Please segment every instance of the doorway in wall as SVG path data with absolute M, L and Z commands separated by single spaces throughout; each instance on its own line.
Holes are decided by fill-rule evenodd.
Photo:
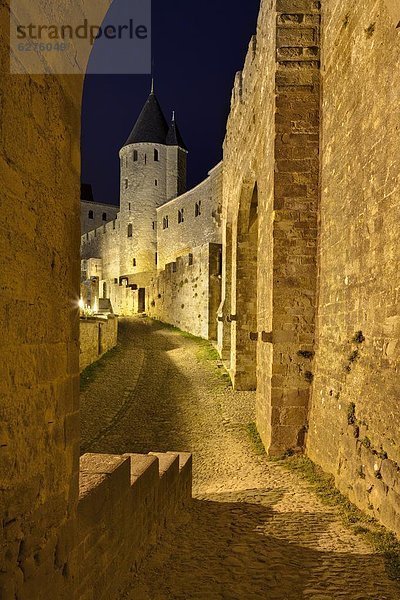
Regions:
M 138 299 L 138 312 L 140 313 L 144 313 L 145 311 L 145 304 L 146 292 L 145 288 L 139 288 Z

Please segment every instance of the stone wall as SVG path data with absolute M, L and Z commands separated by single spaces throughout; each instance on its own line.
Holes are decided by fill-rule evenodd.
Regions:
M 319 276 L 319 296 L 315 368 L 308 448 L 310 457 L 336 476 L 338 486 L 357 504 L 400 533 L 400 411 L 399 400 L 400 332 L 400 257 L 399 234 L 400 210 L 399 101 L 400 33 L 384 1 L 367 0 L 356 4 L 342 0 L 323 2 L 322 71 L 323 78 Z
M 156 211 L 156 207 L 161 201 L 167 185 L 183 186 L 182 179 L 177 178 L 177 170 L 165 167 L 167 149 L 170 154 L 168 161 L 172 160 L 175 153 L 184 153 L 179 149 L 159 146 L 159 161 L 153 161 L 154 144 L 137 144 L 139 161 L 133 162 L 131 146 L 121 150 L 121 165 L 122 187 L 125 179 L 129 174 L 129 187 L 122 191 L 123 201 L 116 219 L 84 234 L 81 238 L 82 278 L 98 277 L 99 298 L 108 297 L 115 313 L 126 316 L 137 313 L 141 306 L 139 288 L 145 289 L 148 300 L 150 281 L 156 276 L 157 270 L 162 271 L 168 262 L 173 262 L 178 256 L 190 253 L 194 247 L 207 243 L 221 243 L 220 213 L 222 198 L 222 163 L 214 168 L 207 179 L 194 189 L 165 204 Z M 145 186 L 140 194 L 149 196 L 146 201 L 137 197 L 137 185 Z M 184 208 L 184 221 L 178 224 L 178 211 Z M 169 227 L 164 230 L 162 225 L 166 215 L 169 219 Z M 128 236 L 128 226 L 132 224 L 132 238 Z M 156 177 L 158 182 L 156 194 L 153 189 Z M 144 165 L 144 150 L 149 157 Z M 184 165 L 179 168 L 178 173 L 184 171 Z M 208 293 L 208 288 L 200 292 Z M 150 309 L 147 301 L 145 308 Z
M 73 561 L 77 568 L 74 595 L 75 600 L 118 600 L 131 576 L 137 571 L 146 555 L 158 539 L 164 528 L 175 520 L 178 512 L 191 501 L 192 463 L 190 454 L 182 453 L 163 454 L 114 456 L 86 454 L 81 459 L 80 494 L 78 509 L 78 542 L 73 552 Z
M 118 339 L 118 320 L 115 316 L 111 315 L 104 318 L 80 318 L 80 358 L 79 363 L 81 371 L 101 358 L 104 354 L 117 345 Z
M 81 234 L 84 234 L 97 228 L 102 226 L 105 223 L 116 219 L 119 211 L 119 207 L 115 205 L 85 201 L 81 200 Z
M 257 424 L 267 450 L 272 454 L 306 448 L 310 457 L 336 477 L 338 487 L 354 501 L 395 531 L 400 532 L 400 485 L 398 383 L 399 351 L 399 256 L 398 233 L 399 211 L 399 86 L 397 78 L 400 42 L 394 6 L 382 0 L 367 1 L 361 6 L 342 0 L 322 3 L 322 68 L 320 64 L 320 3 L 312 0 L 279 0 L 261 5 L 257 34 L 251 43 L 243 72 L 237 74 L 224 148 L 223 219 L 223 288 L 218 327 L 219 348 L 237 389 L 257 389 Z
M 208 243 L 221 243 L 220 213 L 222 204 L 222 174 L 223 170 L 222 162 L 210 171 L 208 177 L 195 188 L 163 205 L 157 209 L 157 237 L 158 269 L 164 269 L 167 264 L 174 261 L 176 257 L 190 252 L 192 248 Z M 183 210 L 183 222 L 178 222 L 178 211 Z M 168 219 L 168 226 L 164 227 Z
M 0 237 L 0 322 L 1 328 L 0 367 L 1 421 L 0 428 L 0 545 L 0 595 L 1 599 L 71 598 L 73 584 L 68 556 L 74 542 L 74 527 L 78 497 L 79 451 L 79 279 L 80 193 L 80 106 L 83 80 L 80 76 L 9 75 L 9 9 L 6 1 L 0 5 L 0 164 L 2 229 Z M 38 4 L 27 6 L 34 22 L 38 22 Z M 64 7 L 60 5 L 59 21 L 63 21 Z
M 165 270 L 160 272 L 153 278 L 149 291 L 149 316 L 173 325 L 194 335 L 208 339 L 217 339 L 217 310 L 220 303 L 220 288 L 221 248 L 220 244 L 207 244 L 193 249 L 191 253 L 177 258 L 175 262 L 167 264 Z
M 83 76 L 10 75 L 8 42 L 10 10 L 6 1 L 0 5 L 0 166 L 2 221 L 0 264 L 0 323 L 2 334 L 0 348 L 0 382 L 1 404 L 0 435 L 0 596 L 2 600 L 64 600 L 94 598 L 93 589 L 98 597 L 110 600 L 120 584 L 141 559 L 173 510 L 188 500 L 190 492 L 190 462 L 187 457 L 159 458 L 160 479 L 147 475 L 148 469 L 135 459 L 130 464 L 117 459 L 121 467 L 110 472 L 114 458 L 102 463 L 84 460 L 79 483 L 79 358 L 80 112 Z M 34 22 L 43 22 L 37 4 L 31 3 L 25 7 Z M 53 18 L 65 23 L 64 4 L 58 4 Z M 98 589 L 103 567 L 108 576 L 102 589 Z M 106 14 L 108 3 L 100 1 L 96 6 Z M 117 498 L 121 512 L 114 512 Z
M 224 245 L 223 302 L 219 311 L 219 348 L 231 374 L 236 389 L 257 389 L 257 425 L 269 453 L 278 454 L 290 448 L 303 448 L 310 392 L 311 372 L 305 354 L 312 353 L 315 323 L 317 215 L 318 188 L 319 76 L 319 2 L 312 0 L 277 0 L 276 4 L 262 1 L 256 35 L 251 41 L 244 68 L 236 77 L 224 148 L 223 216 L 224 226 Z

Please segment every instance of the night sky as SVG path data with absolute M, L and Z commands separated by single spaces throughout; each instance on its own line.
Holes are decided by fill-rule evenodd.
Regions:
M 260 0 L 204 0 L 198 3 L 187 0 L 152 0 L 152 40 L 155 81 L 155 91 L 168 121 L 174 109 L 182 135 L 189 150 L 188 165 L 188 189 L 204 179 L 208 171 L 222 159 L 222 147 L 235 72 L 242 69 L 251 35 L 255 32 Z M 119 204 L 119 162 L 118 151 L 125 142 L 150 91 L 151 77 L 142 75 L 120 76 L 91 75 L 86 77 L 83 104 L 82 133 L 82 182 L 92 184 L 95 201 Z

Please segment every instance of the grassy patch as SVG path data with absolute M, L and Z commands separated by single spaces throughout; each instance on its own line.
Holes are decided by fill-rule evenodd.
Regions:
M 364 536 L 378 554 L 384 557 L 386 569 L 390 578 L 400 582 L 400 542 L 395 535 L 387 530 L 374 519 L 365 514 L 355 506 L 335 488 L 333 476 L 327 474 L 310 460 L 303 456 L 295 456 L 282 461 L 282 466 L 287 469 L 298 474 L 310 484 L 320 499 L 326 504 L 337 508 L 344 522 L 351 527 L 355 534 Z
M 96 362 L 89 366 L 81 373 L 80 378 L 80 391 L 82 392 L 86 390 L 89 385 L 93 382 L 97 375 L 101 373 L 104 369 L 109 359 L 117 355 L 120 350 L 120 346 L 116 346 L 116 347 L 110 350 L 105 354 Z
M 265 455 L 266 453 L 265 449 L 263 444 L 255 422 L 251 422 L 246 426 L 246 430 L 249 436 L 255 451 L 257 455 Z
M 195 338 L 193 335 L 192 337 L 199 347 L 196 353 L 197 359 L 201 362 L 207 363 L 211 363 L 216 374 L 222 381 L 225 386 L 232 386 L 231 380 L 229 374 L 226 370 L 222 363 L 218 352 L 216 348 L 209 342 L 200 338 Z

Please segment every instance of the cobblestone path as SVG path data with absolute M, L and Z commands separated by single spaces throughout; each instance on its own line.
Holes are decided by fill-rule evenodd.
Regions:
M 226 384 L 214 362 L 205 360 L 203 347 L 191 338 L 146 320 L 133 319 L 121 322 L 120 349 L 105 362 L 82 394 L 82 423 L 83 451 L 111 453 L 190 450 L 194 455 L 194 500 L 191 510 L 177 519 L 176 527 L 168 531 L 132 581 L 123 600 L 338 600 L 400 600 L 400 591 L 396 583 L 388 579 L 381 556 L 375 555 L 364 539 L 347 529 L 334 509 L 323 504 L 297 475 L 288 472 L 278 463 L 269 462 L 265 456 L 257 454 L 246 425 L 254 421 L 254 394 L 236 393 Z

